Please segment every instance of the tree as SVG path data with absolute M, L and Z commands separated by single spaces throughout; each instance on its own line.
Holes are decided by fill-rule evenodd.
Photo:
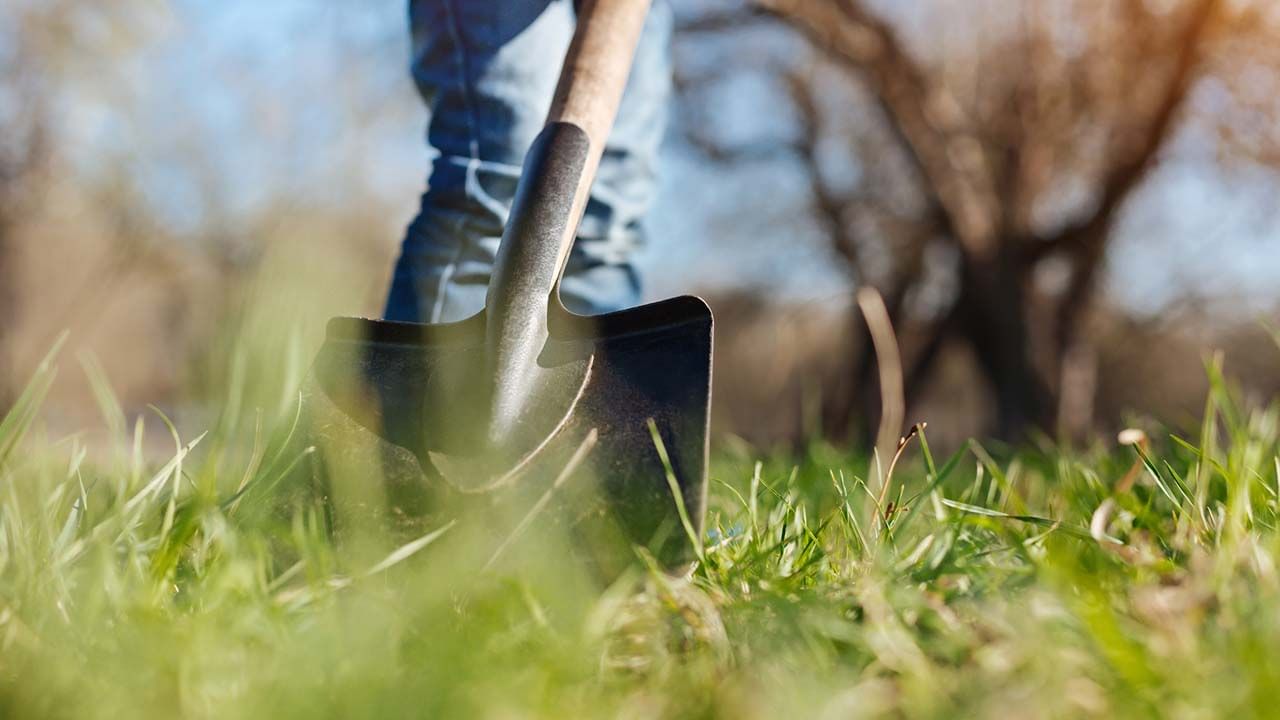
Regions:
M 860 282 L 880 287 L 899 333 L 916 339 L 906 370 L 908 403 L 918 398 L 946 345 L 960 342 L 971 350 L 992 397 L 997 435 L 1015 440 L 1033 429 L 1075 431 L 1089 422 L 1090 352 L 1087 322 L 1107 252 L 1123 210 L 1189 123 L 1188 101 L 1200 80 L 1239 67 L 1221 59 L 1233 42 L 1267 24 L 1263 9 L 1215 0 L 1085 2 L 1058 0 L 950 4 L 925 3 L 878 13 L 864 0 L 761 0 L 752 10 L 698 16 L 687 23 L 689 32 L 722 34 L 752 23 L 780 21 L 807 41 L 810 57 L 779 69 L 801 126 L 785 150 L 807 170 L 813 214 L 826 229 L 831 245 Z M 844 391 L 828 395 L 828 425 L 840 433 L 876 393 L 871 343 L 864 340 Z M 829 179 L 831 138 L 845 145 L 863 171 L 863 180 L 851 189 Z M 830 107 L 834 74 L 876 109 L 867 121 L 848 122 L 849 105 Z M 726 148 L 714 136 L 698 135 L 693 142 L 715 160 L 733 161 L 741 148 Z M 892 259 L 878 277 L 868 271 L 871 251 Z

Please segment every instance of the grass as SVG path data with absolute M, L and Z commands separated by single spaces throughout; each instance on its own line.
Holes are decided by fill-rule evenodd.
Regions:
M 272 386 L 265 414 L 245 395 L 231 399 L 208 435 L 173 436 L 173 456 L 149 463 L 139 448 L 143 423 L 169 422 L 158 413 L 128 421 L 93 362 L 88 364 L 110 442 L 90 459 L 82 437 L 46 438 L 37 419 L 56 369 L 51 357 L 0 426 L 0 717 L 702 717 L 709 718 L 1265 716 L 1280 714 L 1280 407 L 1244 407 L 1211 363 L 1211 391 L 1198 436 L 1128 433 L 1129 445 L 1071 451 L 1043 448 L 993 452 L 974 442 L 951 457 L 934 457 L 922 432 L 910 439 L 886 489 L 867 487 L 867 459 L 819 444 L 803 457 L 765 458 L 725 446 L 714 461 L 708 526 L 693 570 L 679 579 L 651 569 L 640 552 L 634 569 L 606 585 L 567 558 L 567 540 L 550 530 L 505 539 L 521 547 L 519 561 L 494 564 L 457 519 L 433 518 L 409 535 L 374 518 L 339 536 L 331 532 L 332 510 L 315 498 L 290 496 L 283 481 L 311 450 L 299 446 L 295 414 Z

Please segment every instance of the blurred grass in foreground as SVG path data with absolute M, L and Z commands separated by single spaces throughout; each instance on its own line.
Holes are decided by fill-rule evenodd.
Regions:
M 1031 449 L 996 457 L 976 443 L 951 458 L 933 457 L 923 434 L 911 439 L 882 499 L 866 487 L 867 461 L 818 445 L 807 457 L 754 460 L 749 452 L 721 449 L 714 464 L 704 560 L 680 580 L 638 567 L 605 588 L 569 561 L 558 539 L 534 533 L 517 539 L 526 562 L 488 567 L 452 523 L 441 521 L 377 554 L 332 541 L 328 509 L 312 498 L 279 510 L 272 499 L 302 454 L 287 404 L 263 414 L 228 410 L 206 436 L 178 437 L 167 463 L 144 460 L 141 424 L 130 426 L 104 381 L 89 368 L 111 441 L 110 451 L 90 461 L 80 437 L 43 438 L 36 418 L 55 373 L 52 355 L 0 427 L 0 717 L 761 717 L 952 716 L 956 717 L 1265 716 L 1280 708 L 1280 455 L 1280 408 L 1242 408 L 1214 362 L 1209 365 L 1212 387 L 1199 437 L 1130 433 L 1128 447 L 1070 452 Z M 261 396 L 280 403 L 279 386 Z

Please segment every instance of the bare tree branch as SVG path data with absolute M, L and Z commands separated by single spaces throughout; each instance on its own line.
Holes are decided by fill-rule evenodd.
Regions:
M 1120 141 L 1112 154 L 1120 160 L 1108 170 L 1103 182 L 1098 204 L 1090 216 L 1061 230 L 1053 236 L 1036 243 L 1027 250 L 1027 261 L 1034 262 L 1051 254 L 1070 250 L 1077 252 L 1105 241 L 1106 233 L 1120 207 L 1156 164 L 1160 150 L 1165 146 L 1175 126 L 1175 122 L 1196 78 L 1195 69 L 1202 56 L 1202 45 L 1221 0 L 1199 0 L 1189 17 L 1177 45 L 1178 51 L 1174 67 L 1162 98 L 1149 123 L 1137 142 L 1125 147 Z
M 931 201 L 943 209 L 950 233 L 967 253 L 989 256 L 995 249 L 996 224 L 999 211 L 981 149 L 957 103 L 944 90 L 931 88 L 924 71 L 905 49 L 891 26 L 855 0 L 816 2 L 801 0 L 761 0 L 762 6 L 791 23 L 834 58 L 858 71 L 869 82 L 891 129 L 914 162 Z
M 1221 0 L 1200 0 L 1190 13 L 1178 42 L 1174 68 L 1161 101 L 1141 138 L 1127 153 L 1117 153 L 1121 159 L 1110 169 L 1104 182 L 1099 205 L 1092 216 L 1080 224 L 1070 228 L 1049 243 L 1059 246 L 1072 246 L 1074 269 L 1070 282 L 1058 307 L 1055 332 L 1056 356 L 1060 359 L 1066 356 L 1079 330 L 1080 319 L 1093 292 L 1108 240 L 1119 209 L 1157 163 L 1159 154 L 1172 134 L 1178 117 L 1197 76 L 1195 70 L 1202 56 L 1204 42 Z

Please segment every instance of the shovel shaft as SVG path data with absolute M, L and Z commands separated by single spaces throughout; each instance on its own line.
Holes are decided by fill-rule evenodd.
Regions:
M 488 440 L 493 448 L 511 444 L 519 426 L 529 419 L 539 387 L 547 383 L 547 372 L 537 362 L 549 339 L 548 312 L 563 311 L 554 295 L 568 258 L 604 146 L 618 108 L 650 0 L 585 0 L 580 8 L 577 27 L 569 49 L 545 127 L 529 150 L 497 255 L 486 298 L 486 357 L 491 386 Z
M 547 312 L 543 300 L 552 293 L 563 271 L 588 200 L 590 189 L 622 96 L 651 0 L 582 0 L 576 27 L 544 128 L 527 155 L 511 213 L 501 241 L 486 300 L 490 315 L 511 316 L 523 324 L 527 315 Z
M 569 47 L 546 124 L 567 123 L 582 128 L 590 143 L 581 178 L 575 193 L 565 237 L 561 238 L 559 257 L 563 266 L 584 210 L 589 191 L 627 81 L 633 57 L 652 0 L 584 0 L 578 12 L 577 29 Z

